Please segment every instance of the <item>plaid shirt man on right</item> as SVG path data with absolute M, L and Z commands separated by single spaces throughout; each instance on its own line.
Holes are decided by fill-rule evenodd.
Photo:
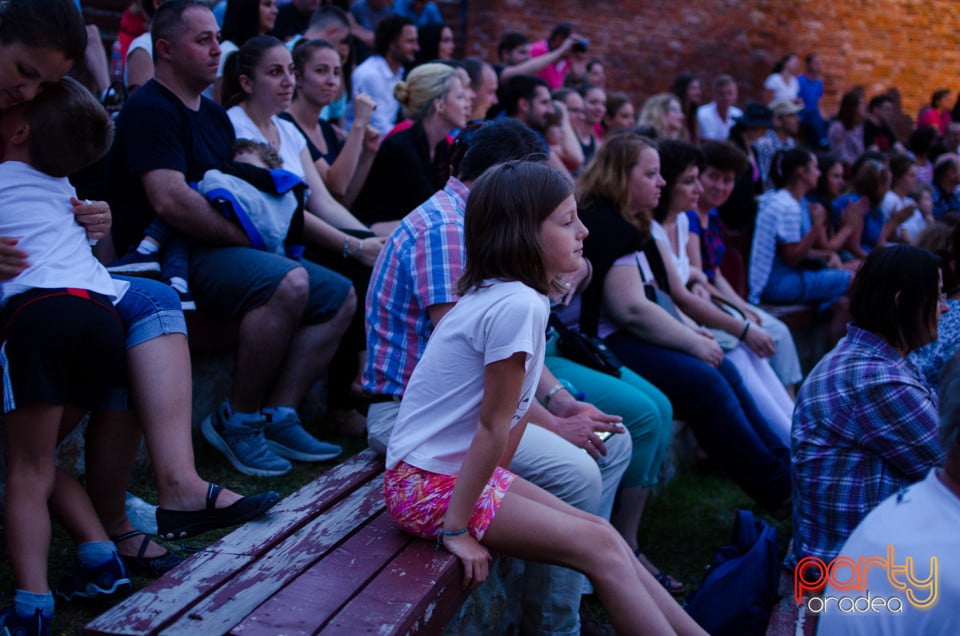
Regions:
M 913 365 L 878 335 L 850 324 L 845 338 L 816 366 L 798 393 L 792 428 L 792 456 L 794 549 L 796 557 L 815 556 L 827 561 L 834 558 L 857 524 L 880 502 L 903 487 L 923 479 L 931 468 L 941 465 L 945 456 L 937 436 L 938 398 Z

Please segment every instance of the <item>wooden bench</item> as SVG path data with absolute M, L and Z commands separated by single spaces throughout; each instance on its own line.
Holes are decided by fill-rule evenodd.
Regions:
M 468 597 L 461 588 L 462 571 L 457 559 L 445 551 L 435 551 L 432 542 L 413 538 L 399 530 L 386 511 L 382 494 L 383 460 L 368 449 L 334 468 L 278 503 L 264 518 L 241 527 L 87 624 L 83 632 L 90 635 L 201 634 L 354 634 L 372 632 L 380 634 L 439 633 Z
M 795 602 L 793 596 L 793 573 L 782 568 L 779 584 L 778 592 L 781 596 L 780 600 L 772 610 L 766 632 L 766 636 L 815 636 L 817 629 L 818 615 L 811 613 L 806 606 Z M 792 548 L 792 544 L 788 549 Z

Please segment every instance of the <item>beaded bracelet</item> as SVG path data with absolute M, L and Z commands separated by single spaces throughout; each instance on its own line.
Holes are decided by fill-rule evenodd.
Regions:
M 435 550 L 437 551 L 441 550 L 443 537 L 448 536 L 459 536 L 467 533 L 469 528 L 465 527 L 454 531 L 450 531 L 442 529 L 438 530 L 437 536 L 437 540 Z
M 350 252 L 349 245 L 350 237 L 348 234 L 344 239 L 342 253 L 342 258 L 345 259 L 349 258 Z

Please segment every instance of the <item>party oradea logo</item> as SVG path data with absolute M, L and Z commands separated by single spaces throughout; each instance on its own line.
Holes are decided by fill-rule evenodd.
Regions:
M 898 563 L 894 545 L 888 544 L 885 556 L 863 556 L 855 560 L 847 556 L 841 556 L 828 561 L 815 557 L 805 557 L 799 560 L 794 570 L 794 602 L 805 605 L 812 614 L 835 612 L 851 614 L 881 613 L 902 614 L 907 605 L 920 609 L 929 609 L 937 602 L 939 594 L 939 565 L 937 557 L 930 557 L 929 563 L 917 562 L 910 556 L 906 556 Z M 874 570 L 883 571 L 893 593 L 887 596 L 871 594 L 868 584 L 868 575 L 879 576 Z M 825 594 L 828 584 L 832 588 L 830 596 Z

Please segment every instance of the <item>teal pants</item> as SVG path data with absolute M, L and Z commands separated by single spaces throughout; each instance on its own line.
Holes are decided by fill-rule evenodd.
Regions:
M 567 382 L 584 395 L 583 399 L 608 414 L 621 416 L 633 442 L 633 450 L 631 459 L 620 485 L 625 488 L 654 485 L 657 481 L 659 471 L 669 445 L 672 432 L 673 409 L 669 399 L 657 388 L 630 369 L 621 366 L 619 378 L 594 370 L 559 356 L 555 341 L 547 342 L 545 365 L 559 379 Z

